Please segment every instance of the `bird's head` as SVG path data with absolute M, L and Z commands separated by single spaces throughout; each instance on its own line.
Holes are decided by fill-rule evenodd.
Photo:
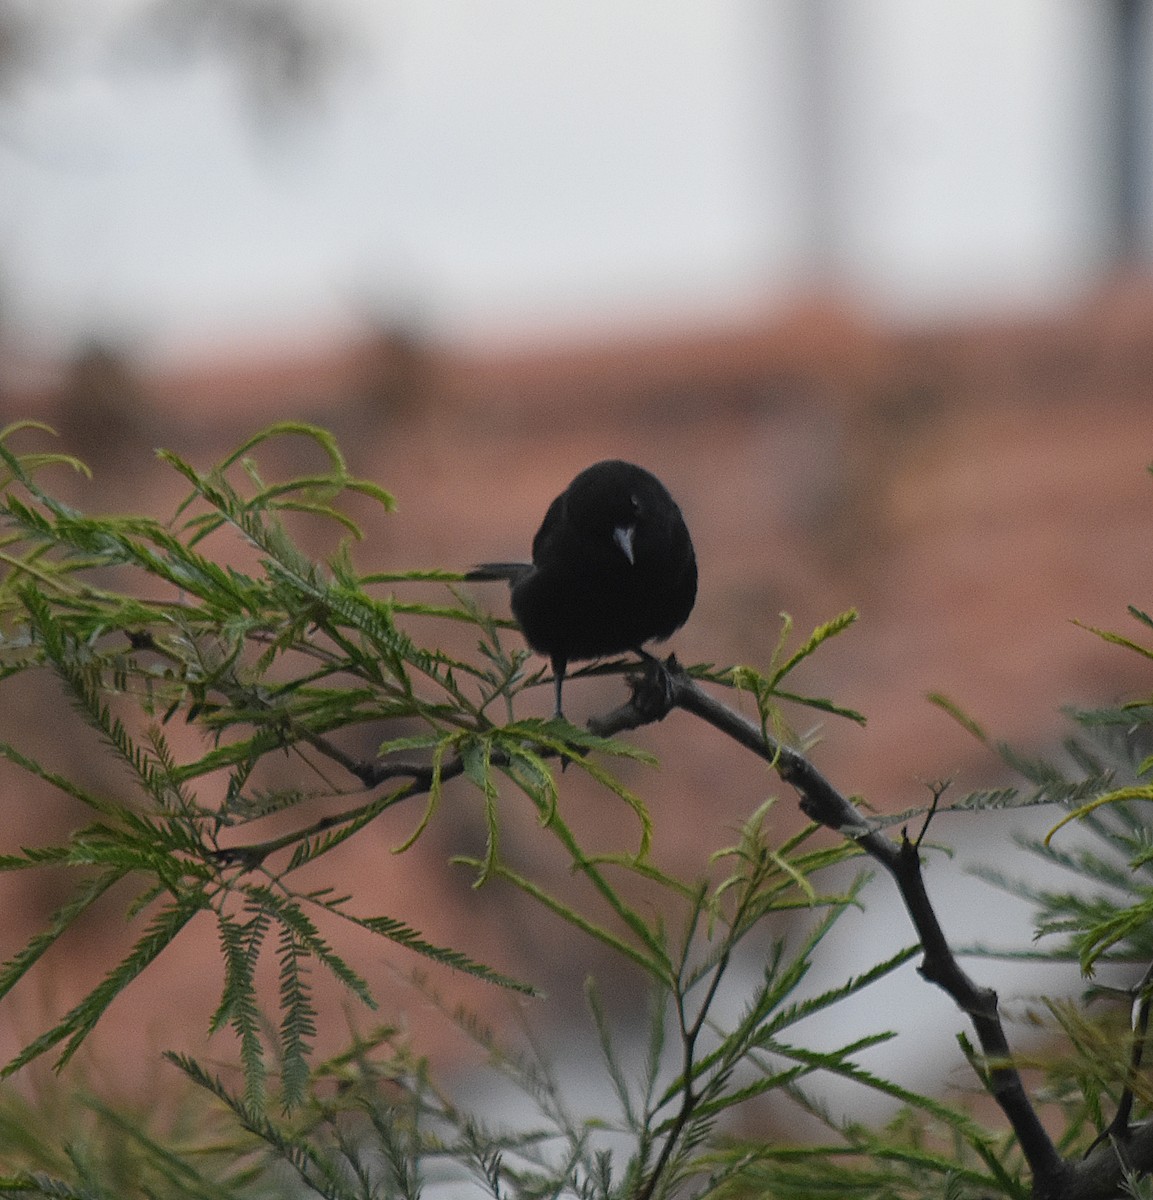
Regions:
M 647 515 L 656 508 L 659 497 L 653 497 L 654 488 L 663 495 L 663 486 L 645 470 L 622 460 L 607 460 L 593 465 L 577 476 L 566 493 L 566 515 L 569 520 L 584 530 L 590 538 L 615 545 L 630 565 L 635 565 L 638 548 L 638 532 L 642 540 Z

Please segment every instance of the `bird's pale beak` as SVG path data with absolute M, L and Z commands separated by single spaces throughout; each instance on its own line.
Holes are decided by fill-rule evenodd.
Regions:
M 630 565 L 635 565 L 635 561 L 633 544 L 635 533 L 634 525 L 613 528 L 613 538 L 624 554 Z

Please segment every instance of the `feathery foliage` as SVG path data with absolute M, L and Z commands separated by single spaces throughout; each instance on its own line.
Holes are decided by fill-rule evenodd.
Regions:
M 780 837 L 767 800 L 681 879 L 654 860 L 654 817 L 614 767 L 652 759 L 624 740 L 517 713 L 523 692 L 546 682 L 515 639 L 443 570 L 359 574 L 352 550 L 364 506 L 392 511 L 389 493 L 352 475 L 331 434 L 288 422 L 259 433 L 206 472 L 168 451 L 160 457 L 188 488 L 170 519 L 84 515 L 45 488 L 45 471 L 82 468 L 68 456 L 13 448 L 44 429 L 28 423 L 0 432 L 0 683 L 10 696 L 46 677 L 115 771 L 62 770 L 9 737 L 0 752 L 37 798 L 54 794 L 76 819 L 48 845 L 0 846 L 0 871 L 65 879 L 69 890 L 38 931 L 0 967 L 0 1006 L 95 917 L 121 920 L 129 948 L 6 1064 L 5 1075 L 72 1063 L 107 1010 L 194 926 L 215 935 L 222 988 L 205 1031 L 235 1038 L 235 1066 L 211 1067 L 184 1052 L 167 1056 L 197 1100 L 178 1133 L 165 1120 L 85 1099 L 65 1139 L 45 1138 L 65 1075 L 38 1102 L 0 1098 L 0 1197 L 417 1197 L 442 1184 L 465 1196 L 598 1198 L 1030 1196 L 1038 1151 L 944 1099 L 921 1095 L 862 1065 L 860 1056 L 891 1041 L 886 1024 L 818 1051 L 806 1044 L 806 1022 L 837 1010 L 929 948 L 912 942 L 859 974 L 815 977 L 825 939 L 863 893 L 845 871 L 885 829 L 923 817 L 1045 804 L 1064 806 L 1049 838 L 1021 843 L 1051 877 L 1071 874 L 1078 886 L 1060 889 L 988 875 L 1036 904 L 1042 958 L 1115 971 L 1153 962 L 1149 789 L 1152 702 L 1072 715 L 1079 729 L 1059 763 L 998 745 L 952 701 L 934 698 L 1026 782 L 951 798 L 942 784 L 928 809 L 856 821 L 849 836 L 831 838 L 817 823 Z M 410 814 L 395 855 L 411 854 L 464 795 L 476 803 L 484 848 L 452 860 L 474 886 L 514 888 L 558 927 L 649 996 L 644 1033 L 625 1039 L 600 980 L 586 983 L 587 1045 L 598 1050 L 602 1101 L 585 1113 L 528 1023 L 519 1039 L 450 1004 L 415 965 L 461 973 L 503 993 L 509 1007 L 537 993 L 528 981 L 421 932 L 415 910 L 376 911 L 337 885 L 339 857 L 388 814 Z M 1067 1155 L 1135 1125 L 1153 1098 L 1140 1069 L 1152 989 L 1150 969 L 1118 993 L 1136 1002 L 1133 1027 L 1055 996 L 1038 1008 L 1064 1053 L 1018 1060 L 1043 1073 Z M 764 755 L 814 809 L 787 710 L 792 706 L 864 723 L 858 711 L 796 687 L 793 672 L 857 619 L 850 610 L 795 642 L 788 617 L 767 668 L 694 666 L 685 678 L 753 696 Z M 423 1007 L 442 1013 L 484 1065 L 483 1101 L 471 1104 L 440 1084 L 401 1020 L 378 1014 L 371 959 L 347 951 L 367 939 L 409 970 Z M 590 850 L 566 808 L 561 769 L 583 773 L 624 809 L 636 833 L 626 848 Z M 568 881 L 509 850 L 514 797 L 526 801 L 536 829 L 585 888 L 578 905 Z M 836 1117 L 821 1100 L 823 1078 L 869 1091 L 900 1114 L 880 1129 Z M 318 1059 L 329 980 L 348 998 L 349 1046 Z M 320 469 L 269 482 L 266 464 L 287 440 L 310 446 Z M 977 1081 L 996 1096 L 1008 1067 L 962 1041 Z M 801 1117 L 826 1140 L 813 1146 L 764 1134 Z M 1136 639 L 1101 633 L 1121 650 L 1153 657 Z M 498 1098 L 515 1096 L 532 1114 L 513 1121 Z M 331 549 L 320 559 L 302 547 L 320 529 Z

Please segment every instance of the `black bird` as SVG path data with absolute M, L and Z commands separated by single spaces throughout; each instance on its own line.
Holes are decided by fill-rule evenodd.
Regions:
M 511 584 L 511 609 L 531 648 L 550 659 L 555 678 L 556 716 L 562 716 L 562 688 L 567 666 L 572 661 L 634 651 L 646 658 L 643 643 L 666 638 L 683 625 L 695 604 L 697 570 L 693 544 L 679 508 L 659 479 L 643 468 L 621 460 L 605 460 L 583 470 L 551 504 L 532 542 L 532 563 L 481 563 L 466 576 L 473 580 L 504 579 Z

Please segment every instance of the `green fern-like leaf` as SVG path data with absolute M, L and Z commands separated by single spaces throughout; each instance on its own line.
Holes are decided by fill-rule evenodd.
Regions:
M 281 928 L 278 951 L 279 964 L 279 1003 L 281 1012 L 280 1041 L 282 1087 L 281 1102 L 287 1110 L 297 1107 L 303 1099 L 310 1076 L 309 1058 L 316 1035 L 316 1013 L 307 977 L 310 954 L 291 926 L 284 924 Z
M 210 1022 L 210 1030 L 215 1031 L 230 1023 L 239 1039 L 245 1085 L 245 1100 L 250 1109 L 259 1110 L 264 1105 L 266 1072 L 260 1007 L 256 996 L 255 973 L 260 952 L 271 922 L 270 913 L 255 906 L 250 906 L 250 917 L 244 924 L 239 924 L 223 913 L 218 913 L 218 930 L 225 963 L 225 981 L 220 1003 Z
M 188 922 L 206 907 L 206 899 L 200 891 L 193 891 L 176 898 L 159 912 L 125 958 L 107 974 L 103 980 L 53 1027 L 33 1040 L 3 1068 L 0 1074 L 9 1075 L 64 1042 L 64 1047 L 57 1059 L 57 1066 L 63 1066 L 74 1054 L 117 996 L 153 962 L 174 940 Z
M 299 900 L 290 896 L 284 896 L 266 887 L 251 884 L 246 890 L 251 902 L 268 910 L 278 922 L 298 939 L 301 951 L 310 955 L 323 965 L 354 995 L 369 1009 L 375 1009 L 376 1002 L 367 983 L 321 936 L 315 924 L 305 913 Z

